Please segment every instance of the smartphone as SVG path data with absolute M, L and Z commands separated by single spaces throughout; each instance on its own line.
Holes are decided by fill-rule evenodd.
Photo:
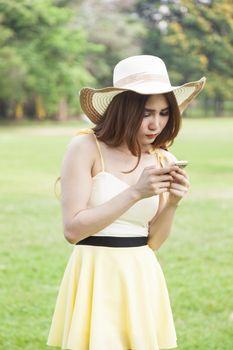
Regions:
M 173 164 L 180 167 L 181 168 L 183 168 L 187 166 L 188 165 L 188 161 L 186 160 L 180 160 L 182 161 L 177 161 Z

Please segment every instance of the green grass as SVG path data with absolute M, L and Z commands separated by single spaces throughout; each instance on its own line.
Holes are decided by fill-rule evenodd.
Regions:
M 0 160 L 1 164 L 0 181 L 1 185 L 0 238 L 1 255 L 0 266 L 1 289 L 0 294 L 0 347 L 4 350 L 47 350 L 46 341 L 59 284 L 72 248 L 63 238 L 60 205 L 53 192 L 54 181 L 59 174 L 61 162 L 68 142 L 81 124 L 74 121 L 69 123 L 23 123 L 2 126 L 0 133 Z M 189 159 L 188 169 L 191 185 L 189 193 L 183 200 L 177 211 L 171 235 L 159 250 L 157 255 L 164 272 L 168 287 L 177 331 L 179 350 L 231 350 L 233 341 L 233 299 L 232 270 L 233 256 L 232 252 L 233 172 L 233 119 L 227 118 L 205 119 L 184 119 L 182 129 L 171 150 L 178 159 Z

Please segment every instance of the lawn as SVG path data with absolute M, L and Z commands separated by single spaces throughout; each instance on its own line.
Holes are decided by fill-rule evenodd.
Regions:
M 1 253 L 0 268 L 1 287 L 0 296 L 0 347 L 4 350 L 40 350 L 49 349 L 46 345 L 47 336 L 59 284 L 72 248 L 63 238 L 60 205 L 53 191 L 54 182 L 60 171 L 61 162 L 68 142 L 79 128 L 87 125 L 72 121 L 68 123 L 22 123 L 2 126 L 0 132 L 0 181 L 1 185 L 0 238 Z M 189 159 L 188 169 L 191 185 L 189 193 L 183 200 L 177 211 L 171 235 L 158 251 L 157 256 L 163 269 L 168 287 L 173 310 L 180 350 L 231 350 L 233 346 L 233 276 L 232 272 L 233 258 L 233 216 L 233 118 L 209 118 L 207 119 L 184 119 L 182 129 L 171 150 L 178 159 Z

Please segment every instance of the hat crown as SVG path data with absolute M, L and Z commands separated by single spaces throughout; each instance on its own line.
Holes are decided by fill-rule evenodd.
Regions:
M 162 59 L 158 57 L 150 55 L 140 55 L 136 56 L 132 56 L 125 59 L 119 62 L 115 67 L 113 73 L 113 85 L 117 87 L 124 87 L 125 84 L 127 84 L 127 77 L 133 83 L 135 83 L 144 76 L 144 79 L 150 79 L 153 77 L 156 81 L 156 75 L 160 81 L 161 77 L 164 83 L 170 85 L 170 82 L 166 66 Z

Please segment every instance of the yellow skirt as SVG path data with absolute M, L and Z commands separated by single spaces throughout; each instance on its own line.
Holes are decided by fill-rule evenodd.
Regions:
M 47 346 L 57 346 L 63 349 L 80 350 L 152 350 L 177 348 L 177 341 L 175 327 L 166 283 L 162 269 L 153 250 L 147 245 L 135 247 L 111 247 L 80 245 L 76 245 L 70 257 L 60 286 L 47 342 Z

